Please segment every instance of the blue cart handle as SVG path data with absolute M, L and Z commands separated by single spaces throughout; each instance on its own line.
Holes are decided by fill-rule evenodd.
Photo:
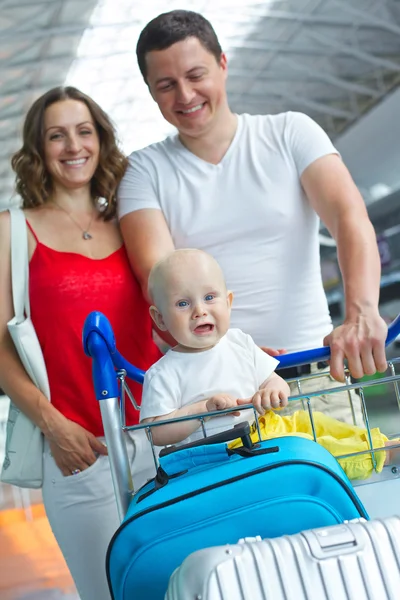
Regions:
M 93 381 L 97 400 L 105 400 L 109 398 L 117 398 L 119 394 L 118 385 L 115 370 L 125 370 L 129 378 L 142 384 L 144 379 L 144 371 L 130 364 L 116 349 L 115 337 L 110 323 L 106 317 L 100 311 L 94 311 L 88 315 L 85 321 L 83 331 L 83 346 L 86 355 L 92 358 L 92 365 Z
M 97 399 L 101 400 L 110 397 L 117 397 L 118 393 L 117 382 L 115 375 L 115 369 L 119 370 L 124 369 L 130 379 L 142 384 L 144 379 L 144 371 L 130 364 L 117 350 L 113 331 L 108 319 L 101 313 L 96 311 L 89 314 L 85 322 L 83 332 L 83 344 L 85 353 L 93 359 L 93 376 Z M 326 346 L 321 348 L 279 355 L 280 368 L 296 366 L 330 359 L 330 347 Z M 392 343 L 400 333 L 400 313 L 389 326 L 386 341 L 386 346 Z
M 303 351 L 279 355 L 278 359 L 280 360 L 279 368 L 298 366 L 305 364 L 313 363 L 319 361 L 325 361 L 329 359 L 331 354 L 329 345 L 324 347 Z M 390 345 L 400 333 L 400 313 L 389 326 L 387 336 L 385 343 L 386 346 Z

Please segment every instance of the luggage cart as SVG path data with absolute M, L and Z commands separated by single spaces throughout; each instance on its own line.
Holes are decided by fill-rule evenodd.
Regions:
M 145 429 L 151 441 L 151 427 L 163 425 L 172 421 L 159 421 L 155 424 L 127 426 L 125 419 L 126 394 L 135 408 L 139 408 L 126 382 L 126 377 L 143 384 L 144 372 L 132 365 L 118 352 L 112 328 L 106 317 L 98 312 L 93 312 L 87 318 L 84 326 L 83 339 L 85 353 L 92 358 L 93 378 L 96 396 L 100 406 L 119 516 L 122 521 L 127 511 L 134 492 L 131 473 L 124 437 L 125 432 Z M 381 473 L 376 472 L 367 480 L 353 482 L 358 495 L 372 518 L 400 515 L 400 464 L 385 467 Z M 375 465 L 375 452 L 385 449 L 373 448 L 369 416 L 365 400 L 365 390 L 378 385 L 388 385 L 393 387 L 400 415 L 400 394 L 399 390 L 400 370 L 400 358 L 388 360 L 388 372 L 386 376 L 360 383 L 351 383 L 349 376 L 345 384 L 329 389 L 291 396 L 289 401 L 302 400 L 309 413 L 315 440 L 316 438 L 310 399 L 321 395 L 357 390 L 360 397 L 370 449 L 364 452 L 370 454 Z M 281 367 L 290 367 L 328 360 L 330 356 L 329 346 L 312 350 L 283 355 L 279 357 Z M 386 345 L 391 344 L 400 333 L 400 314 L 388 328 Z M 234 408 L 190 417 L 184 417 L 175 420 L 199 419 L 206 435 L 204 420 L 205 416 L 220 415 L 238 410 Z M 311 376 L 305 376 L 296 380 L 300 392 L 302 382 Z M 151 442 L 156 471 L 158 464 L 157 454 Z M 319 377 L 326 376 L 325 372 L 310 377 Z M 344 454 L 336 459 L 345 458 Z M 252 407 L 241 407 L 248 410 Z

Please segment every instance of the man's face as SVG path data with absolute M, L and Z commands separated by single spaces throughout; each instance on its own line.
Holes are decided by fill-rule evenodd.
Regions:
M 190 37 L 174 44 L 165 50 L 149 52 L 146 56 L 147 70 L 147 80 L 151 94 L 157 103 L 164 118 L 178 129 L 180 133 L 193 137 L 197 137 L 208 131 L 214 121 L 216 115 L 221 108 L 227 107 L 226 91 L 227 63 L 225 55 L 222 55 L 219 64 L 214 56 L 203 47 L 198 39 L 194 37 Z

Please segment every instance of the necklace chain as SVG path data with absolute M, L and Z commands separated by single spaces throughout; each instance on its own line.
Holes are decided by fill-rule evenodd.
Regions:
M 88 240 L 92 239 L 93 236 L 89 233 L 89 230 L 92 224 L 95 214 L 95 210 L 92 214 L 89 222 L 87 227 L 84 229 L 74 218 L 67 210 L 55 201 L 53 201 L 56 206 L 64 212 L 66 213 L 66 214 L 75 225 L 79 228 L 82 233 L 82 237 L 84 240 Z

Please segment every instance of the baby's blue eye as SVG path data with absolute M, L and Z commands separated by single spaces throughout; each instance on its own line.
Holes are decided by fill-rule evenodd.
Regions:
M 214 295 L 213 294 L 209 294 L 205 296 L 205 301 L 210 301 L 214 299 Z
M 178 307 L 184 307 L 188 306 L 188 302 L 184 300 L 180 300 L 182 301 L 178 301 L 177 304 Z

